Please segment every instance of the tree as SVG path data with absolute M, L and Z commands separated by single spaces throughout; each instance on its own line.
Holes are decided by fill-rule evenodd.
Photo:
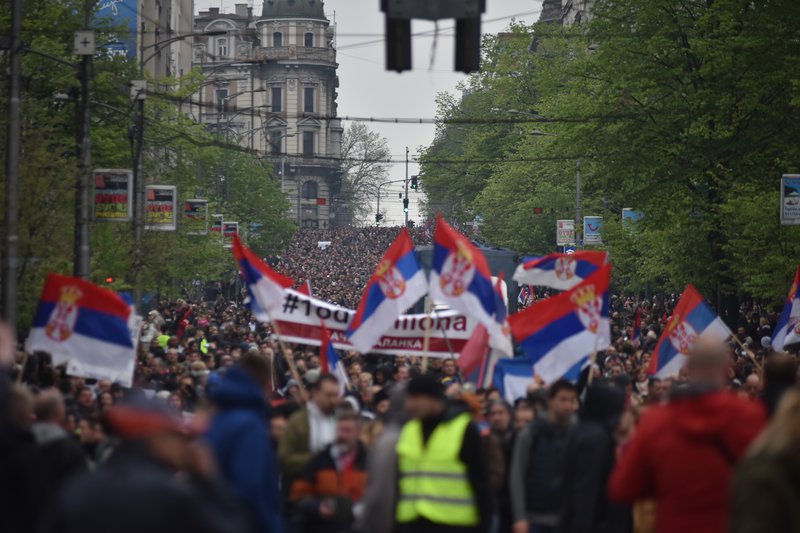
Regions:
M 342 138 L 342 185 L 341 196 L 347 203 L 351 211 L 360 223 L 369 223 L 369 219 L 374 216 L 371 209 L 371 202 L 377 198 L 379 185 L 386 181 L 388 174 L 388 160 L 392 157 L 387 140 L 376 132 L 371 131 L 364 123 L 354 123 L 344 131 Z

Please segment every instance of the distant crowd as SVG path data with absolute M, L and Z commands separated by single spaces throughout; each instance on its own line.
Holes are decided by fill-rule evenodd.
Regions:
M 70 376 L 64 367 L 54 367 L 48 354 L 17 354 L 16 364 L 0 375 L 0 530 L 80 533 L 161 531 L 244 532 L 549 532 L 800 531 L 796 476 L 800 462 L 800 402 L 797 355 L 770 353 L 768 339 L 777 316 L 752 301 L 741 306 L 736 332 L 743 344 L 698 345 L 681 373 L 663 380 L 646 375 L 653 349 L 677 301 L 677 295 L 659 294 L 651 297 L 615 296 L 612 303 L 612 344 L 576 382 L 560 380 L 546 387 L 532 381 L 524 397 L 505 398 L 500 390 L 467 381 L 453 360 L 340 353 L 349 382 L 324 372 L 318 347 L 281 343 L 269 325 L 256 322 L 245 307 L 224 299 L 160 301 L 143 321 L 133 387 Z M 336 230 L 300 230 L 286 254 L 271 261 L 299 281 L 309 280 L 316 296 L 354 308 L 372 269 L 398 232 L 397 227 Z M 414 231 L 415 244 L 427 243 L 424 230 Z M 638 339 L 633 337 L 637 313 L 641 323 Z M 525 305 L 545 295 L 534 291 Z

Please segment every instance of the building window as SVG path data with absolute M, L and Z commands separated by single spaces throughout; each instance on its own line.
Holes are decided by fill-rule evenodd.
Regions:
M 228 57 L 228 46 L 227 39 L 217 39 L 217 57 L 224 58 Z
M 301 195 L 304 200 L 316 200 L 318 197 L 318 185 L 316 181 L 310 180 L 305 182 L 302 186 L 302 190 Z
M 304 205 L 301 210 L 302 226 L 306 228 L 318 228 L 318 209 L 316 205 L 311 206 L 309 205 Z
M 304 112 L 309 113 L 314 113 L 315 109 L 315 89 L 311 87 L 305 87 L 304 90 L 304 97 L 303 108 Z
M 282 89 L 279 87 L 271 87 L 271 111 L 276 113 L 282 111 Z
M 304 45 L 306 48 L 310 48 L 314 46 L 314 36 L 312 32 L 306 32 L 304 35 Z
M 314 132 L 303 132 L 303 138 L 302 136 L 303 144 L 303 156 L 313 156 L 315 152 L 314 147 Z
M 282 47 L 283 45 L 282 39 L 283 35 L 282 32 L 273 32 L 272 39 L 273 43 L 273 47 Z
M 216 89 L 215 100 L 217 113 L 221 114 L 227 112 L 228 93 L 228 89 Z
M 283 146 L 283 140 L 285 136 L 282 131 L 278 130 L 274 130 L 270 132 L 269 141 L 270 154 L 274 155 L 280 155 L 284 153 Z

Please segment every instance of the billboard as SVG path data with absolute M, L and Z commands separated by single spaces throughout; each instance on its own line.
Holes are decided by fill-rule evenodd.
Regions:
M 204 199 L 189 199 L 184 201 L 183 208 L 183 215 L 182 226 L 183 232 L 187 235 L 208 235 L 208 200 Z
M 159 231 L 176 231 L 176 209 L 177 198 L 176 187 L 172 186 L 155 186 L 147 186 L 145 206 L 146 211 L 145 220 L 145 229 Z
M 575 220 L 557 220 L 556 236 L 557 246 L 564 246 L 575 243 Z
M 637 211 L 632 208 L 622 208 L 622 218 L 623 222 L 636 222 L 642 220 L 644 217 L 644 213 L 640 211 Z
M 800 174 L 784 174 L 781 179 L 781 205 L 780 220 L 782 225 L 800 225 Z
M 119 169 L 99 169 L 94 171 L 94 221 L 112 221 L 125 222 L 132 219 L 132 186 L 133 182 L 132 171 Z
M 223 240 L 223 244 L 225 248 L 232 248 L 233 237 L 239 233 L 239 222 L 232 222 L 224 221 L 222 224 Z
M 111 34 L 110 42 L 102 47 L 112 56 L 125 56 L 132 58 L 137 58 L 138 6 L 138 0 L 100 0 L 97 6 L 96 19 L 103 27 L 110 27 L 121 31 L 116 35 Z
M 597 245 L 602 244 L 601 230 L 603 223 L 603 216 L 585 216 L 584 219 L 583 238 L 584 245 Z
M 223 215 L 219 214 L 212 215 L 212 219 L 210 231 L 220 236 L 222 233 Z

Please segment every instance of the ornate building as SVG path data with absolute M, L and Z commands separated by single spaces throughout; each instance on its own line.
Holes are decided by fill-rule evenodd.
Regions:
M 575 23 L 586 22 L 592 18 L 594 6 L 598 0 L 543 0 L 542 9 L 539 20 L 541 22 L 556 22 L 564 26 L 568 26 Z
M 301 227 L 324 227 L 346 223 L 346 213 L 338 208 L 337 196 L 341 180 L 340 164 L 342 127 L 337 117 L 337 67 L 333 28 L 325 15 L 323 2 L 319 0 L 265 0 L 261 17 L 255 17 L 247 4 L 236 4 L 234 13 L 222 14 L 217 7 L 201 13 L 194 19 L 194 32 L 206 34 L 194 40 L 193 64 L 201 68 L 205 78 L 200 93 L 195 95 L 192 115 L 230 142 L 234 142 L 271 162 L 292 205 L 290 214 Z

